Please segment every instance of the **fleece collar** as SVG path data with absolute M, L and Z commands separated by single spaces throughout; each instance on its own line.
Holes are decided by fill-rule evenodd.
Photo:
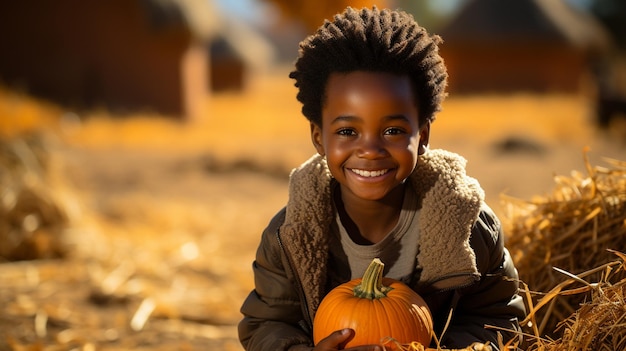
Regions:
M 445 289 L 468 283 L 468 279 L 473 281 L 478 275 L 474 252 L 469 243 L 471 229 L 478 216 L 484 197 L 484 193 L 477 181 L 467 175 L 465 170 L 466 160 L 459 155 L 443 150 L 429 150 L 419 158 L 418 165 L 408 180 L 417 194 L 421 207 L 419 215 L 420 236 L 416 270 L 420 273 L 418 285 L 438 289 Z M 324 157 L 316 155 L 291 172 L 289 187 L 289 198 L 286 209 L 286 218 L 280 229 L 282 243 L 294 264 L 294 268 L 305 293 L 309 310 L 312 316 L 324 295 L 329 247 L 330 226 L 334 218 L 331 191 L 331 176 Z

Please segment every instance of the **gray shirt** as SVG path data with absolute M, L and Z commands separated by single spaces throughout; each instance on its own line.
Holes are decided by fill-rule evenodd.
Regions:
M 342 224 L 340 217 L 335 209 L 335 220 L 331 227 L 331 247 L 330 263 L 335 272 L 329 272 L 329 279 L 335 281 L 335 285 L 343 280 L 361 278 L 371 261 L 378 256 L 385 265 L 384 276 L 408 283 L 416 264 L 415 260 L 417 253 L 417 242 L 419 234 L 418 225 L 418 201 L 413 191 L 406 191 L 401 212 L 397 224 L 380 242 L 369 245 L 360 245 L 353 241 Z

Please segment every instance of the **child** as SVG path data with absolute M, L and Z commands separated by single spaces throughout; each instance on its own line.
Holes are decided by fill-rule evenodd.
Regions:
M 423 297 L 432 311 L 436 336 L 441 338 L 441 347 L 462 348 L 476 342 L 498 345 L 497 333 L 502 333 L 505 341 L 512 337 L 525 313 L 523 301 L 518 294 L 517 272 L 505 247 L 499 221 L 483 201 L 484 195 L 477 181 L 465 175 L 465 159 L 451 152 L 428 149 L 430 127 L 446 94 L 447 72 L 438 51 L 439 37 L 430 35 L 407 14 L 401 11 L 379 10 L 375 8 L 358 10 L 348 8 L 301 43 L 298 61 L 290 77 L 294 79 L 303 113 L 310 122 L 312 141 L 318 153 L 291 173 L 288 204 L 273 218 L 263 234 L 253 267 L 256 286 L 240 309 L 244 316 L 239 325 L 239 337 L 245 350 L 339 350 L 353 336 L 354 330 L 338 330 L 313 346 L 311 329 L 316 310 L 325 294 L 341 283 L 360 277 L 373 258 L 378 257 L 385 263 L 385 276 L 403 281 Z M 369 345 L 349 350 L 381 350 L 381 346 Z M 450 315 L 450 322 L 441 336 Z

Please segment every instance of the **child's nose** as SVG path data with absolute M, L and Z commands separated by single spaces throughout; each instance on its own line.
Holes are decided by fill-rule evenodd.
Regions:
M 367 158 L 374 159 L 386 156 L 387 152 L 384 146 L 384 141 L 380 137 L 376 136 L 364 136 L 361 140 L 359 147 L 359 151 L 358 156 L 363 158 Z

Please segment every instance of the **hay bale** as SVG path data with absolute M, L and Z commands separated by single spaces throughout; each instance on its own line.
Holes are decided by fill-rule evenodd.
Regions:
M 607 159 L 608 167 L 591 167 L 585 153 L 584 158 L 587 173 L 573 171 L 570 177 L 560 176 L 555 177 L 556 186 L 551 194 L 536 197 L 528 201 L 504 197 L 505 213 L 503 220 L 505 230 L 507 234 L 507 245 L 519 272 L 520 278 L 534 294 L 534 302 L 543 297 L 543 292 L 549 291 L 567 278 L 562 271 L 576 275 L 588 271 L 590 267 L 598 267 L 612 260 L 615 256 L 606 249 L 624 251 L 626 240 L 626 161 Z M 584 294 L 572 294 L 565 296 L 559 296 L 543 309 L 535 314 L 537 324 L 532 327 L 542 335 L 554 336 L 557 325 L 577 310 L 581 303 L 589 297 Z M 588 276 L 591 281 L 602 281 L 604 272 L 600 270 Z M 616 281 L 626 278 L 626 273 L 622 270 L 619 274 L 611 276 Z
M 592 350 L 601 351 L 626 350 L 626 328 L 623 324 L 626 320 L 626 284 L 621 284 L 617 286 L 610 286 L 606 288 L 598 288 L 593 295 L 591 302 L 583 304 L 576 313 L 562 323 L 564 330 L 562 338 L 554 343 L 556 350 L 566 350 L 570 345 L 575 346 L 579 350 Z
M 54 184 L 51 173 L 51 161 L 48 142 L 38 135 L 29 135 L 7 140 L 0 140 L 0 243 L 0 260 L 19 260 L 62 257 L 65 253 L 64 231 L 70 222 L 57 190 L 58 185 Z
M 561 333 L 561 337 L 555 340 L 537 337 L 534 343 L 525 351 L 580 351 L 584 350 L 605 351 L 626 350 L 626 278 L 614 284 L 609 282 L 617 276 L 623 276 L 626 266 L 626 254 L 612 251 L 619 256 L 621 260 L 599 267 L 595 270 L 605 271 L 605 275 L 602 281 L 595 283 L 583 283 L 584 289 L 563 290 L 576 281 L 581 281 L 582 277 L 576 276 L 564 283 L 560 284 L 547 294 L 542 302 L 544 304 L 557 297 L 569 294 L 579 294 L 590 293 L 589 300 L 583 302 L 573 314 L 558 324 L 557 330 Z M 531 317 L 536 312 L 537 308 L 530 310 Z

